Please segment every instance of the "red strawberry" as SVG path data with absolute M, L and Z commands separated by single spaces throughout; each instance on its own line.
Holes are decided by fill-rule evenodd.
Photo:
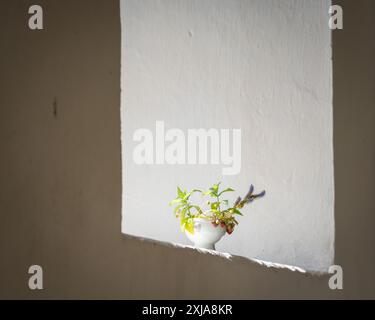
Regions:
M 228 226 L 226 229 L 227 232 L 230 236 L 232 234 L 234 229 L 232 227 Z
M 221 222 L 220 224 L 222 228 L 225 228 L 226 226 L 224 222 Z

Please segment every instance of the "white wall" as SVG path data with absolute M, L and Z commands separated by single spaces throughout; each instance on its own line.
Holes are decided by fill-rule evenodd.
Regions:
M 176 186 L 203 188 L 220 180 L 244 194 L 251 182 L 258 190 L 266 189 L 268 196 L 245 209 L 245 216 L 240 218 L 240 225 L 231 236 L 227 236 L 216 246 L 219 250 L 247 257 L 294 265 L 314 270 L 324 270 L 331 264 L 334 252 L 332 117 L 332 85 L 330 33 L 328 26 L 328 0 L 121 0 L 122 37 L 122 101 L 121 106 L 123 162 L 123 218 L 122 229 L 124 233 L 170 242 L 189 243 L 182 233 L 168 203 L 175 195 Z M 168 128 L 179 128 L 185 131 L 189 128 L 240 128 L 242 132 L 242 170 L 238 176 L 222 176 L 222 166 L 156 165 L 135 165 L 132 154 L 137 143 L 133 141 L 133 132 L 139 128 L 148 128 L 154 132 L 156 120 L 163 120 Z

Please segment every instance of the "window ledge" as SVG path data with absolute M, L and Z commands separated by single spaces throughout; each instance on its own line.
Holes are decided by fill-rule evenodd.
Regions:
M 317 276 L 321 276 L 326 274 L 325 272 L 313 271 L 309 271 L 299 267 L 283 264 L 271 262 L 253 258 L 251 259 L 240 256 L 234 255 L 228 253 L 212 250 L 200 248 L 197 248 L 193 246 L 167 242 L 141 237 L 136 236 L 132 235 L 124 234 L 125 236 L 145 242 L 171 248 L 181 249 L 185 249 L 202 254 L 206 254 L 223 258 L 230 261 L 241 261 L 245 260 L 251 263 L 257 264 L 257 265 L 275 270 L 283 270 L 300 273 L 301 274 Z

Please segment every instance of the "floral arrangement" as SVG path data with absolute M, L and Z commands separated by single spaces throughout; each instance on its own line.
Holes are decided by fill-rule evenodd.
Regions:
M 254 194 L 254 188 L 252 184 L 244 198 L 238 197 L 232 205 L 229 204 L 229 200 L 222 198 L 226 193 L 236 191 L 231 188 L 227 188 L 221 191 L 220 190 L 220 183 L 215 184 L 206 191 L 195 189 L 191 191 L 182 190 L 181 188 L 177 187 L 177 197 L 169 203 L 175 206 L 174 213 L 180 220 L 181 229 L 184 233 L 185 230 L 194 235 L 194 219 L 199 218 L 209 219 L 215 227 L 219 226 L 226 229 L 227 234 L 232 234 L 236 225 L 238 225 L 237 216 L 242 216 L 241 208 L 257 199 L 262 198 L 265 194 L 265 190 L 258 194 Z M 205 200 L 207 208 L 205 211 L 201 206 L 190 202 L 191 196 L 196 193 L 200 193 Z

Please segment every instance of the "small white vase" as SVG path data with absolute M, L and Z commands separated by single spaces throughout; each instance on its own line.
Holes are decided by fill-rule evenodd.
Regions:
M 194 221 L 194 234 L 192 234 L 185 229 L 185 233 L 189 240 L 194 243 L 194 246 L 198 248 L 202 248 L 206 249 L 215 250 L 215 244 L 224 236 L 226 232 L 226 228 L 219 226 L 215 227 L 210 220 L 200 218 L 196 218 Z

